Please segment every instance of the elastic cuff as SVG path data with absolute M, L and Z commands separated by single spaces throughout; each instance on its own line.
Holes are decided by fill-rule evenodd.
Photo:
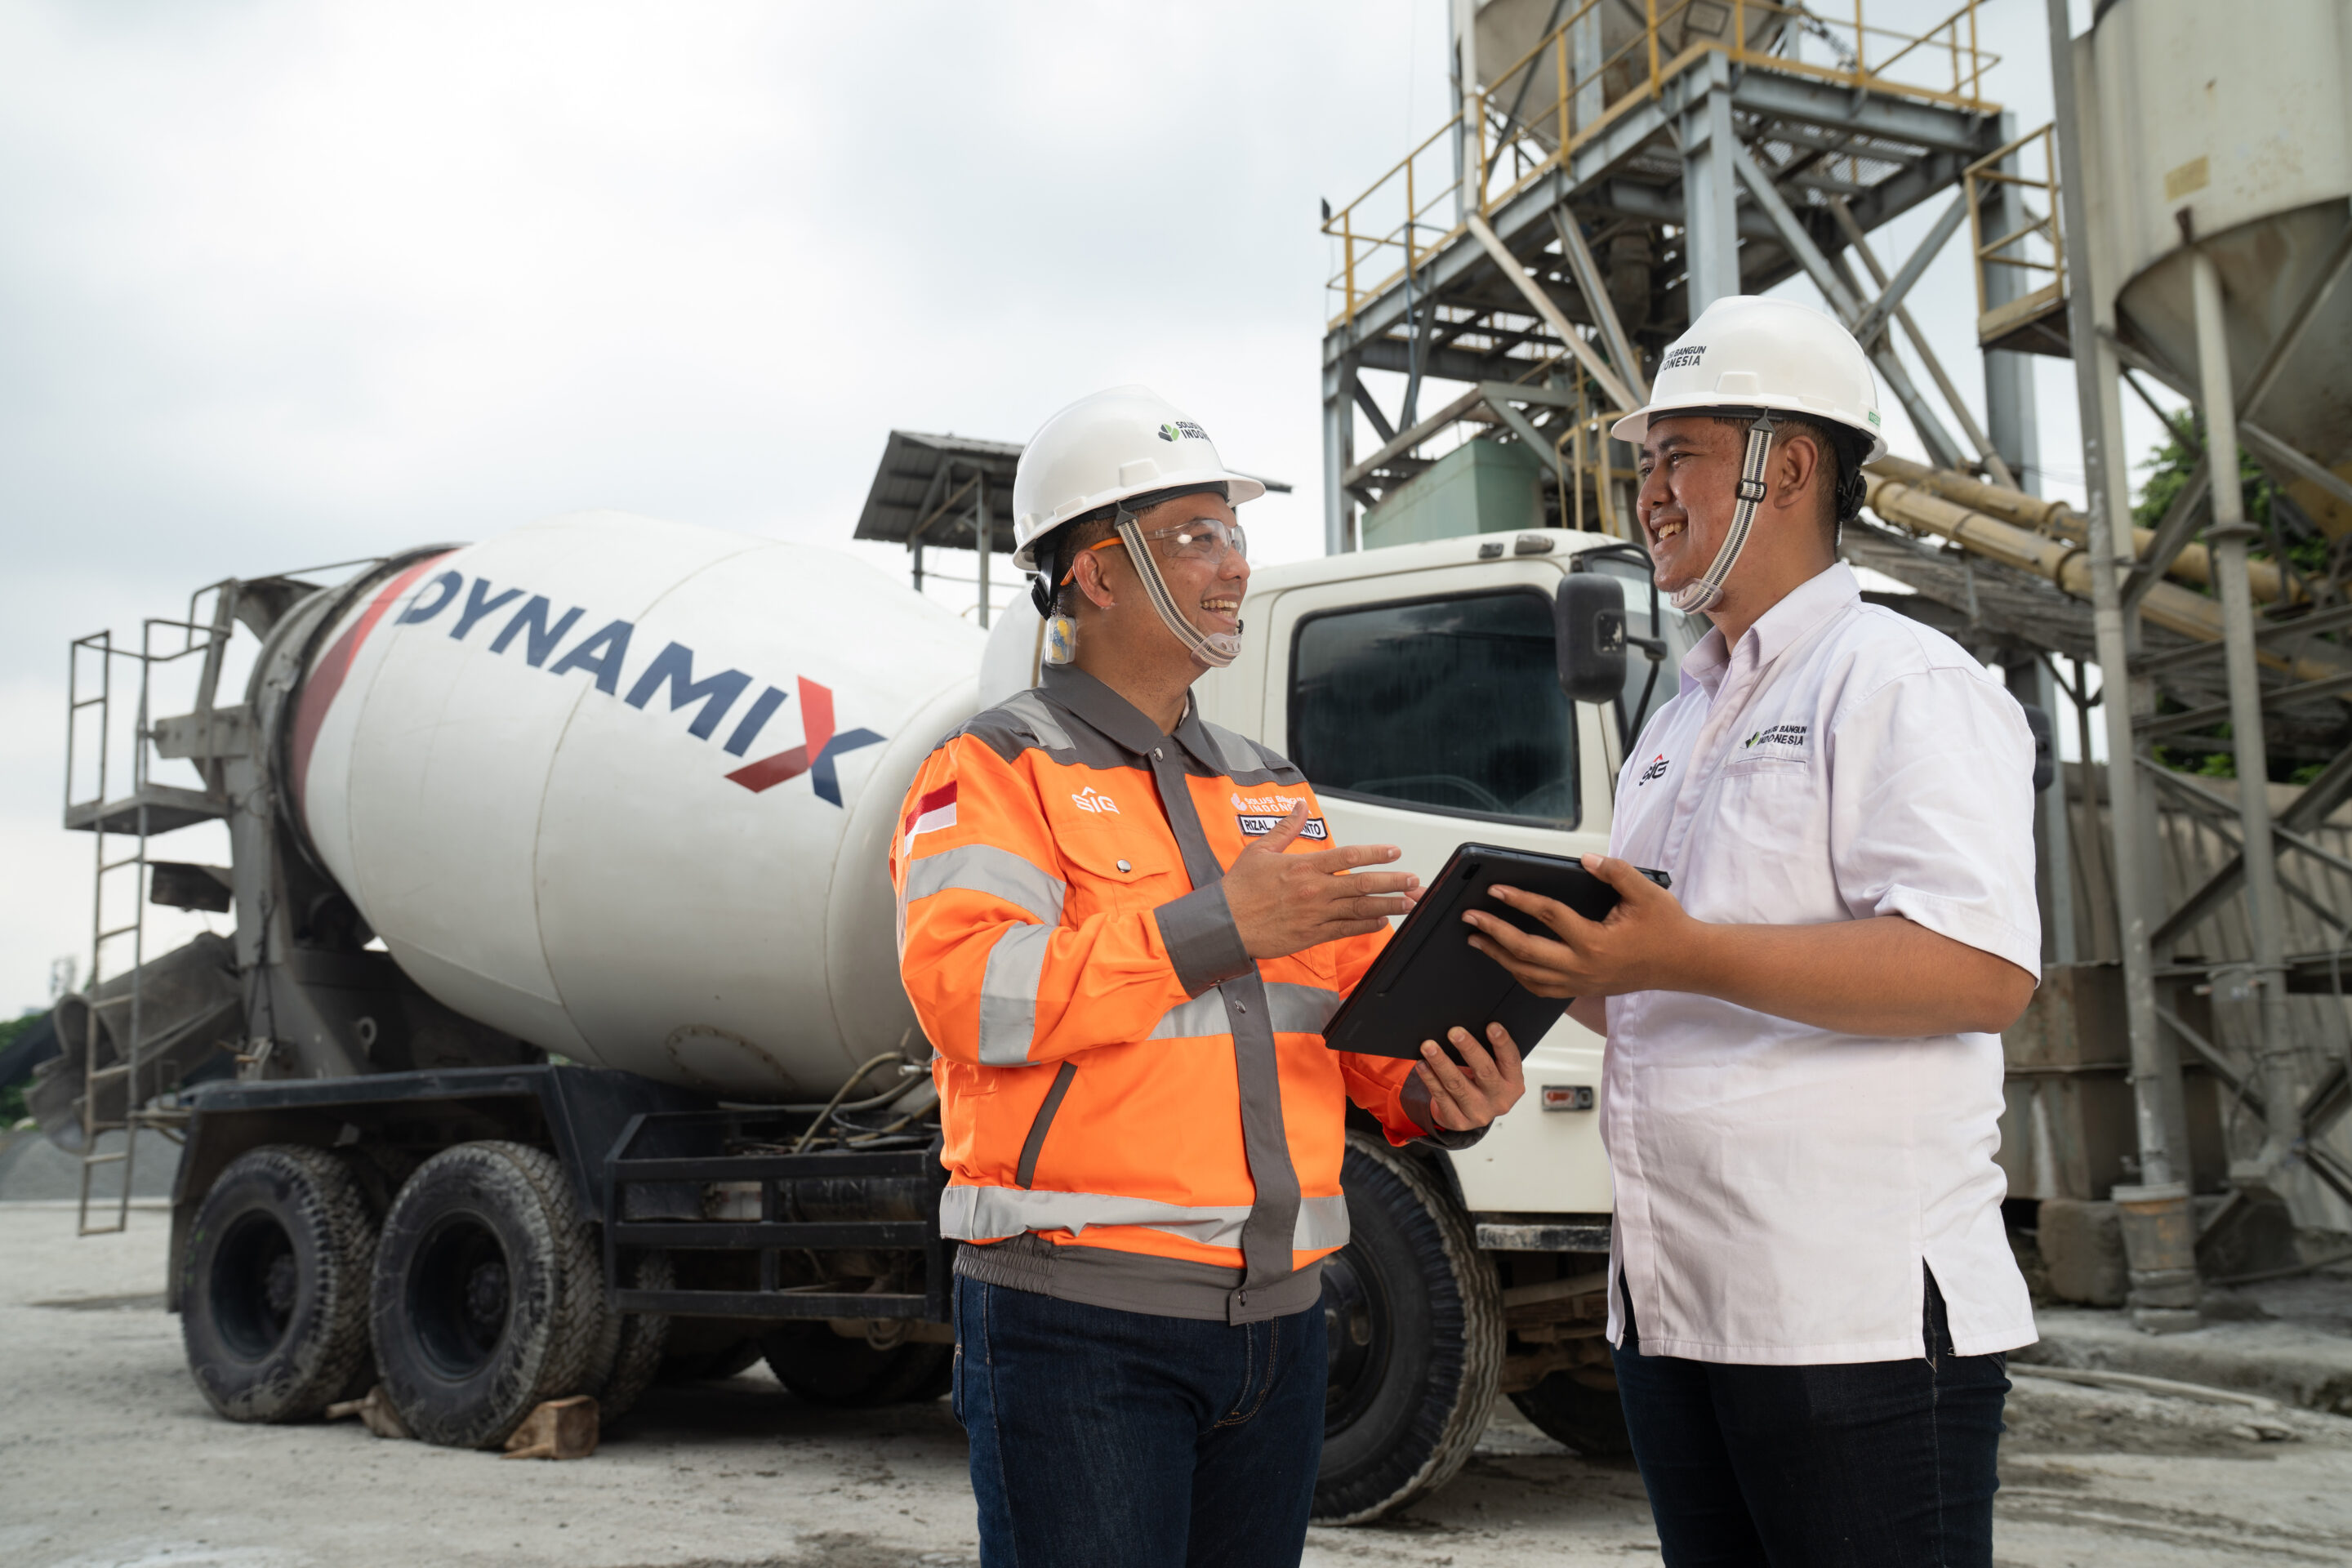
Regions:
M 1422 1132 L 1423 1141 L 1448 1150 L 1466 1149 L 1479 1142 L 1486 1135 L 1486 1127 L 1465 1131 L 1439 1129 L 1434 1121 L 1430 1093 L 1416 1072 L 1408 1077 L 1401 1091 L 1401 1103 L 1406 1114 Z
M 1222 886 L 1214 883 L 1157 907 L 1153 913 L 1176 975 L 1189 995 L 1197 996 L 1219 984 L 1249 972 L 1255 966 L 1240 937 Z

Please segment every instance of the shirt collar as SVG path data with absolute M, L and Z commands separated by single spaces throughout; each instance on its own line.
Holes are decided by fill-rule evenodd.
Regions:
M 1681 668 L 1684 677 L 1715 693 L 1736 653 L 1744 651 L 1750 668 L 1759 668 L 1774 661 L 1782 652 L 1860 601 L 1860 589 L 1850 565 L 1839 561 L 1787 594 L 1751 626 L 1738 650 L 1727 647 L 1720 628 L 1709 631 L 1684 659 Z
M 1097 678 L 1074 666 L 1047 666 L 1041 671 L 1043 689 L 1055 702 L 1138 758 L 1147 757 L 1171 738 L 1129 701 Z M 1222 773 L 1225 766 L 1200 716 L 1197 702 L 1188 691 L 1185 714 L 1173 732 L 1173 738 L 1211 773 Z

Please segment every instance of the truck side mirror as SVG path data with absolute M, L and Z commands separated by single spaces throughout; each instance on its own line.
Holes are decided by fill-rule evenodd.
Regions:
M 1575 702 L 1610 702 L 1622 691 L 1626 677 L 1626 617 L 1622 592 L 1614 580 L 1599 574 L 1575 574 L 1562 577 L 1553 607 L 1559 680 L 1564 692 Z

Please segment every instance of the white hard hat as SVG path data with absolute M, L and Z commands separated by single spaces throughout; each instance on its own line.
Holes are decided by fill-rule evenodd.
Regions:
M 1229 503 L 1236 506 L 1265 494 L 1264 483 L 1227 470 L 1205 431 L 1147 387 L 1132 384 L 1099 392 L 1072 404 L 1050 417 L 1030 440 L 1018 461 L 1013 489 L 1015 568 L 1035 572 L 1035 542 L 1063 524 L 1114 502 L 1164 489 L 1222 483 Z
M 1793 301 L 1754 296 L 1728 296 L 1715 300 L 1665 352 L 1647 405 L 1616 421 L 1610 434 L 1638 446 L 1651 419 L 1685 413 L 1778 410 L 1852 429 L 1870 441 L 1869 462 L 1885 453 L 1875 378 L 1863 348 L 1843 325 L 1818 310 Z

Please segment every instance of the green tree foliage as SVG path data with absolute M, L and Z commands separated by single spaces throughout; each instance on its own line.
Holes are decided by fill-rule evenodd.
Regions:
M 25 1100 L 25 1085 L 0 1086 L 0 1129 L 11 1127 L 29 1114 Z M 0 1050 L 5 1050 L 45 1015 L 35 1011 L 12 1021 L 0 1022 Z

